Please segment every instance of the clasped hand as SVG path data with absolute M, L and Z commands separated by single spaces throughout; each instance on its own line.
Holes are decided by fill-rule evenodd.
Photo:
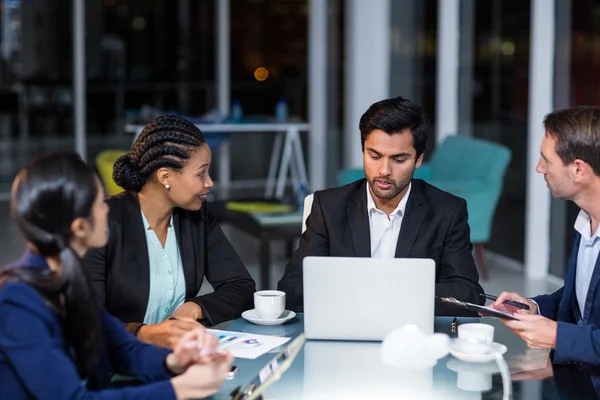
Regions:
M 183 335 L 172 353 L 167 356 L 166 364 L 170 371 L 175 374 L 180 374 L 186 371 L 192 364 L 204 364 L 224 361 L 228 356 L 228 352 L 219 350 L 219 343 L 217 337 L 208 332 L 204 327 L 197 327 Z
M 227 377 L 233 361 L 233 357 L 229 352 L 220 350 L 218 340 L 215 336 L 206 331 L 205 327 L 198 327 L 184 334 L 179 341 L 174 351 L 167 356 L 166 365 L 171 372 L 179 375 L 171 379 L 171 381 L 177 400 L 192 398 L 204 398 L 210 396 L 218 391 Z

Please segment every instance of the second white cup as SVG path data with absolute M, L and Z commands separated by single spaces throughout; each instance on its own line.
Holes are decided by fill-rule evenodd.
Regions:
M 482 323 L 466 323 L 458 326 L 458 335 L 459 339 L 485 344 L 489 344 L 493 343 L 494 335 L 494 326 L 488 324 Z
M 483 354 L 488 352 L 488 346 L 493 343 L 494 333 L 494 326 L 482 323 L 470 323 L 466 324 L 458 325 L 458 337 L 462 342 L 460 346 L 462 351 L 473 354 Z
M 281 316 L 285 309 L 285 292 L 274 290 L 265 290 L 261 291 L 254 292 L 254 303 L 255 309 L 260 318 L 265 319 L 276 319 Z

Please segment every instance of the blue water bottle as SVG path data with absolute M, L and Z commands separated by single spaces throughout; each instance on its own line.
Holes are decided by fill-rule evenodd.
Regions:
M 288 109 L 287 104 L 284 98 L 280 98 L 282 99 L 279 99 L 276 106 L 275 113 L 276 119 L 278 123 L 284 123 L 287 121 L 288 117 Z
M 231 118 L 233 122 L 241 122 L 243 116 L 243 112 L 241 104 L 239 100 L 234 100 L 232 107 L 231 114 Z
M 304 209 L 304 202 L 306 195 L 307 197 L 307 191 L 305 183 L 301 183 L 297 192 L 296 204 L 298 213 L 303 213 Z

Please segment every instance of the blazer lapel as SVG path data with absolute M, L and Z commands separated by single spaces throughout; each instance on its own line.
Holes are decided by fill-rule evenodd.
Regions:
M 575 279 L 576 277 L 577 265 L 578 251 L 581 238 L 581 235 L 577 233 L 573 245 L 571 254 L 567 263 L 567 267 L 564 287 L 563 296 L 567 293 L 569 294 L 569 298 L 564 300 L 569 303 L 568 304 L 572 313 L 577 321 L 582 318 L 582 317 L 576 295 Z M 558 314 L 558 320 L 568 320 L 568 315 L 564 317 Z M 558 313 L 561 313 L 560 307 Z
M 410 254 L 410 252 L 419 233 L 422 225 L 429 209 L 429 206 L 422 194 L 419 182 L 414 180 L 413 180 L 400 231 L 396 248 L 395 257 L 398 258 L 407 258 Z
M 122 269 L 125 273 L 131 271 L 131 275 L 126 278 L 131 282 L 131 287 L 133 291 L 137 292 L 136 296 L 143 300 L 138 303 L 146 305 L 148 303 L 150 286 L 149 258 L 145 231 L 139 201 L 136 195 L 127 193 L 126 212 L 129 221 L 123 225 L 123 241 L 130 250 L 125 250 L 127 255 L 127 261 L 130 267 Z M 141 314 L 142 320 L 146 310 L 144 306 L 144 310 L 138 310 Z
M 354 194 L 350 197 L 347 209 L 348 223 L 349 223 L 353 246 L 356 257 L 371 257 L 370 238 L 370 226 L 369 224 L 366 195 L 367 196 L 366 179 L 364 182 Z
M 198 269 L 196 265 L 195 249 L 194 244 L 199 240 L 195 236 L 189 218 L 189 213 L 180 209 L 175 209 L 173 216 L 174 222 L 174 226 L 184 274 L 186 290 L 186 298 L 196 297 L 198 285 L 196 281 Z

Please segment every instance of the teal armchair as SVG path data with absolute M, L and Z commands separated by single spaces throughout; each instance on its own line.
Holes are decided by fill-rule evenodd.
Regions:
M 500 195 L 502 191 L 505 173 L 511 158 L 511 152 L 507 147 L 491 142 L 475 138 L 458 136 L 450 136 L 435 151 L 429 163 L 423 163 L 421 167 L 415 170 L 415 178 L 420 178 L 441 189 L 465 199 L 467 203 L 471 233 L 471 241 L 474 245 L 478 264 L 481 270 L 483 280 L 487 279 L 488 274 L 485 262 L 484 245 L 490 238 L 493 218 Z
M 337 186 L 343 186 L 358 180 L 365 178 L 364 168 L 358 168 L 354 169 L 344 169 L 339 171 L 337 175 Z

